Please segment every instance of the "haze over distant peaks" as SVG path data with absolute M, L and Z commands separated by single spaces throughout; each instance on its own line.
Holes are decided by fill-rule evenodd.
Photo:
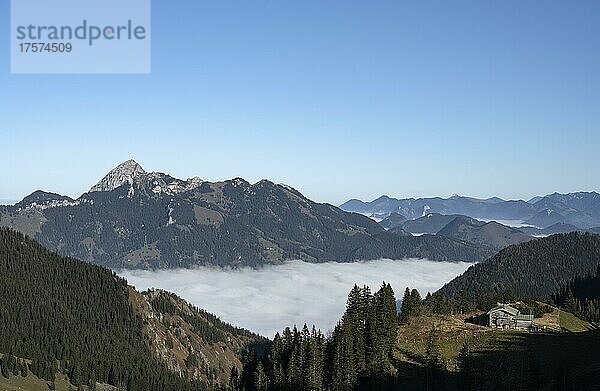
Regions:
M 520 200 L 503 200 L 497 197 L 482 199 L 454 195 L 449 198 L 442 197 L 397 199 L 383 196 L 369 202 L 353 199 L 341 205 L 341 209 L 383 219 L 393 213 L 398 213 L 409 219 L 417 219 L 430 213 L 437 213 L 443 215 L 459 214 L 477 219 L 503 221 L 519 221 L 521 225 L 531 225 L 540 228 L 545 228 L 558 223 L 570 224 L 585 229 L 600 226 L 600 194 L 593 192 L 579 192 L 566 194 L 555 193 L 544 196 L 534 197 L 528 201 Z

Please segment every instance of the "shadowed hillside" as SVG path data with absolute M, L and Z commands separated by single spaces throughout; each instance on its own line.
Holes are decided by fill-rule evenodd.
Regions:
M 160 292 L 137 293 L 110 270 L 54 254 L 21 234 L 2 228 L 0 232 L 0 298 L 0 352 L 10 357 L 29 360 L 28 371 L 39 378 L 51 382 L 66 376 L 74 386 L 102 383 L 125 387 L 129 390 L 197 390 L 228 383 L 231 368 L 241 369 L 240 357 L 245 347 L 264 340 L 250 332 L 227 325 L 214 316 L 189 305 L 174 295 Z

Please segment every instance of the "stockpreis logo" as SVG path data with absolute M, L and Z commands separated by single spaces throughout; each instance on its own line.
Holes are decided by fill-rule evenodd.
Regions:
M 11 0 L 11 73 L 149 73 L 151 56 L 150 29 L 150 0 Z

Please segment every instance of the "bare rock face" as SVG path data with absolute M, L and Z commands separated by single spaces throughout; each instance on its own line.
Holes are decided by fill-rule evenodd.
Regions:
M 91 188 L 89 192 L 109 192 L 122 186 L 126 185 L 129 189 L 128 196 L 130 197 L 135 193 L 135 189 L 146 188 L 155 194 L 159 194 L 173 195 L 188 191 L 200 186 L 203 182 L 199 177 L 195 177 L 184 180 L 174 178 L 166 174 L 158 172 L 147 172 L 134 160 L 128 160 L 113 169 L 99 182 Z
M 135 160 L 129 160 L 123 163 L 122 163 L 113 169 L 99 182 L 90 189 L 90 192 L 105 191 L 111 191 L 125 184 L 132 186 L 135 181 L 141 177 L 145 176 L 147 173 Z
M 195 307 L 173 294 L 162 290 L 152 290 L 141 293 L 129 286 L 129 300 L 137 315 L 143 319 L 143 334 L 154 357 L 163 362 L 169 370 L 185 378 L 204 381 L 211 389 L 225 386 L 229 381 L 232 368 L 242 373 L 242 355 L 249 346 L 261 346 L 267 342 L 265 338 L 246 330 L 228 325 L 210 313 Z

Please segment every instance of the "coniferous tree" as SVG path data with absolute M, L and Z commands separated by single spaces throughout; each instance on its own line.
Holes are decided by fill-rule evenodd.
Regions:
M 443 382 L 442 375 L 442 366 L 439 342 L 439 338 L 436 327 L 432 326 L 427 339 L 425 358 L 426 358 L 426 372 L 427 384 L 433 389 L 438 389 Z
M 270 368 L 271 372 L 272 383 L 275 389 L 283 389 L 286 383 L 285 368 L 284 360 L 285 354 L 283 342 L 279 333 L 276 333 L 272 344 L 269 353 L 268 358 L 271 364 Z
M 8 359 L 7 354 L 4 354 L 2 358 L 2 360 L 0 360 L 0 373 L 3 377 L 7 379 L 10 377 L 9 373 L 8 364 Z
M 308 377 L 306 386 L 308 390 L 322 390 L 324 385 L 324 338 L 320 331 L 317 331 L 314 325 L 313 325 L 309 342 L 309 351 L 307 359 L 307 367 Z
M 229 382 L 228 384 L 230 388 L 234 390 L 238 390 L 240 385 L 239 372 L 238 368 L 236 366 L 232 366 L 230 373 Z
M 21 362 L 21 366 L 20 373 L 22 377 L 27 377 L 28 375 L 28 364 L 23 359 Z
M 268 379 L 263 367 L 262 362 L 259 362 L 256 370 L 254 382 L 254 386 L 257 391 L 266 391 L 268 386 Z
M 403 297 L 399 317 L 399 321 L 401 324 L 405 324 L 409 322 L 411 316 L 412 308 L 411 293 L 409 287 L 406 287 Z
M 428 335 L 426 349 L 426 355 L 428 366 L 432 368 L 439 368 L 441 365 L 441 358 L 439 342 L 439 336 L 436 328 L 434 324 L 431 329 Z
M 413 289 L 411 292 L 411 307 L 412 305 L 411 312 L 411 316 L 419 316 L 421 311 L 421 296 L 417 289 Z
M 577 312 L 577 304 L 572 291 L 573 290 L 569 289 L 568 288 L 566 297 L 563 305 L 564 309 L 570 312 Z
M 8 367 L 9 372 L 16 376 L 19 375 L 20 369 L 17 364 L 17 361 L 15 356 L 11 353 L 10 352 L 7 356 L 7 361 L 6 363 Z
M 404 324 L 408 323 L 412 317 L 419 316 L 421 312 L 421 306 L 422 306 L 420 294 L 416 288 L 411 290 L 408 286 L 405 290 L 401 306 L 399 317 L 399 323 Z M 431 300 L 431 295 L 429 295 L 429 300 Z
M 475 374 L 473 366 L 473 360 L 470 346 L 466 341 L 462 346 L 457 358 L 457 364 L 459 371 L 458 377 L 459 389 L 474 389 L 474 378 Z

